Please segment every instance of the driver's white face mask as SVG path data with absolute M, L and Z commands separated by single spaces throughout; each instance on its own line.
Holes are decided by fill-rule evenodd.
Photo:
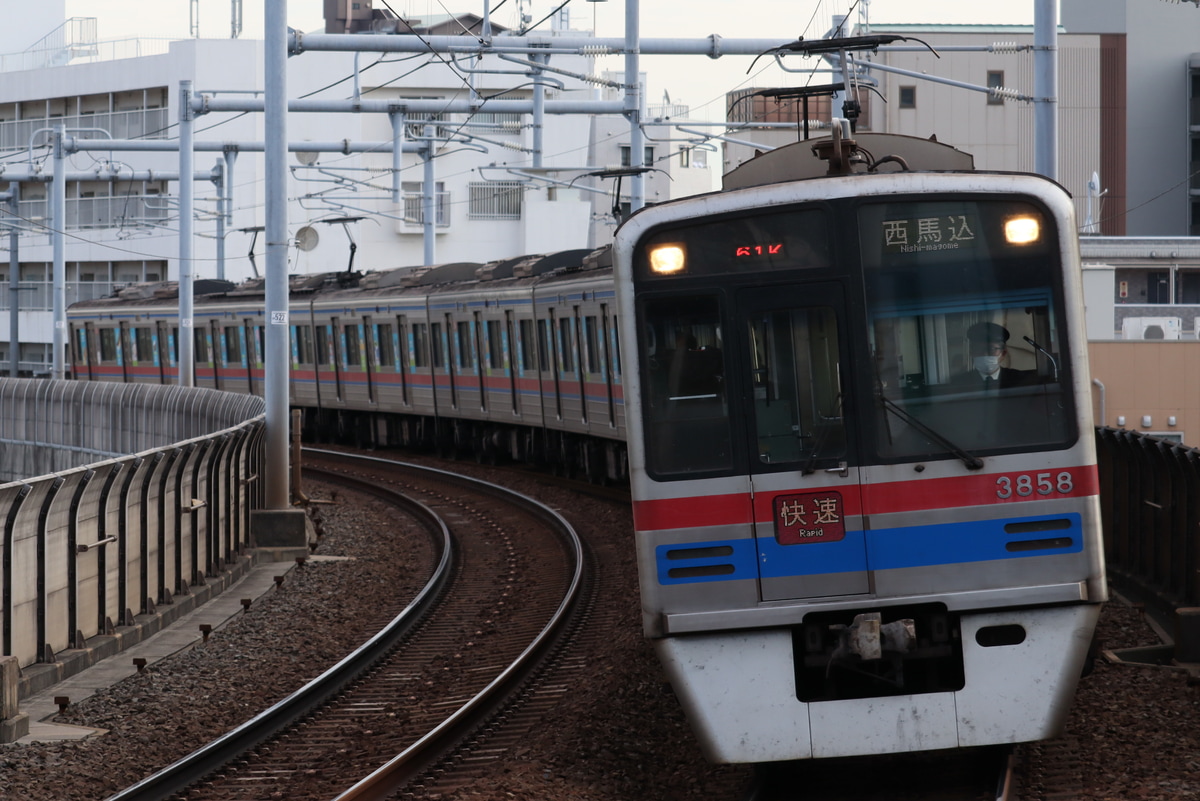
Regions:
M 1000 363 L 1000 356 L 996 355 L 984 355 L 974 357 L 974 367 L 983 377 L 987 377 L 993 374 L 999 369 Z

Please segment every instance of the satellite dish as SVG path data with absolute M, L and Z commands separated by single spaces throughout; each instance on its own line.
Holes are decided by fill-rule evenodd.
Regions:
M 294 154 L 297 160 L 301 165 L 307 166 L 311 166 L 317 162 L 319 154 L 317 152 L 303 151 L 298 151 Z
M 308 252 L 314 249 L 317 245 L 319 241 L 319 236 L 317 231 L 310 226 L 304 226 L 297 231 L 296 236 L 296 245 L 299 250 L 304 252 Z

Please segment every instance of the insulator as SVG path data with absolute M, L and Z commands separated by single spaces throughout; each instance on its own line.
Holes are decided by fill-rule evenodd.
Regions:
M 999 53 L 1014 53 L 1028 48 L 1024 45 L 1020 45 L 1015 41 L 1005 41 L 1003 42 L 994 42 L 991 46 L 989 51 Z
M 993 97 L 1014 100 L 1018 100 L 1020 95 L 1019 90 L 1003 87 L 993 87 L 989 89 L 989 95 Z
M 594 45 L 592 46 L 584 46 L 581 50 L 581 55 L 608 55 L 617 52 L 612 48 L 608 46 L 602 46 Z

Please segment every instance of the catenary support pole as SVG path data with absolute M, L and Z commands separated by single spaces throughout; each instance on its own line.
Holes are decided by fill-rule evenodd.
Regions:
M 264 29 L 266 70 L 265 94 L 266 190 L 265 194 L 266 216 L 265 346 L 266 456 L 265 507 L 270 510 L 289 509 L 289 418 L 288 409 L 289 345 L 287 251 L 288 247 L 286 174 L 287 134 L 287 47 L 286 0 L 266 0 Z
M 194 165 L 193 138 L 194 118 L 190 101 L 192 92 L 190 80 L 181 80 L 179 92 L 180 99 L 179 118 L 179 250 L 178 283 L 179 308 L 178 317 L 178 385 L 184 387 L 194 386 L 194 234 Z
M 626 0 L 625 63 L 625 94 L 624 113 L 630 124 L 630 167 L 637 168 L 645 166 L 644 153 L 644 135 L 641 124 L 642 95 L 640 81 L 640 0 Z M 643 174 L 637 173 L 630 178 L 631 212 L 636 212 L 645 205 L 645 183 Z
M 435 131 L 434 126 L 427 124 L 424 128 L 425 145 L 423 169 L 423 190 L 422 197 L 424 266 L 432 266 L 436 257 L 436 214 L 437 198 L 435 178 Z
M 19 218 L 20 184 L 12 181 L 8 194 L 7 201 L 10 218 L 9 239 L 10 258 L 9 263 L 9 300 L 10 330 L 9 345 L 10 377 L 16 378 L 19 374 L 20 346 L 19 332 L 20 286 L 19 230 L 18 222 Z
M 1058 49 L 1057 38 L 1058 16 L 1057 0 L 1036 0 L 1034 27 L 1034 51 L 1035 73 L 1034 80 L 1035 140 L 1035 172 L 1058 181 L 1058 119 L 1057 96 L 1058 74 Z
M 52 288 L 53 350 L 51 363 L 53 379 L 63 379 L 65 375 L 64 367 L 65 299 L 65 231 L 67 227 L 65 212 L 66 203 L 65 156 L 63 148 L 64 126 L 56 125 L 53 131 L 53 172 L 51 216 L 52 220 L 53 260 Z

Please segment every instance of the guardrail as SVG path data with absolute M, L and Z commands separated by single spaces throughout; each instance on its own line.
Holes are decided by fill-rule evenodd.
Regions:
M 1132 431 L 1104 427 L 1097 429 L 1097 451 L 1101 484 L 1100 490 L 1106 559 L 1110 577 L 1153 606 L 1162 619 L 1170 619 L 1178 608 L 1200 605 L 1200 493 L 1200 450 Z
M 250 513 L 263 505 L 257 477 L 261 471 L 265 428 L 261 398 L 183 387 L 38 380 L 0 379 L 0 452 L 5 470 L 39 478 L 14 478 L 0 485 L 0 656 L 15 656 L 21 666 L 54 661 L 61 650 L 87 648 L 89 639 L 135 623 L 136 618 L 189 593 L 239 558 L 250 542 Z

